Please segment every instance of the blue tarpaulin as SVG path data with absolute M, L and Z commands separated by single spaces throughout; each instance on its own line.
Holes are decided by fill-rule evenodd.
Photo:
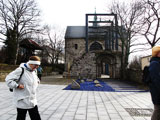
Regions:
M 112 86 L 106 85 L 108 84 L 100 80 L 98 80 L 100 85 L 102 85 L 98 87 L 94 86 L 97 85 L 93 82 L 95 81 L 86 81 L 88 80 L 84 79 L 85 82 L 81 83 L 80 82 L 79 78 L 78 80 L 75 81 L 78 82 L 80 85 L 80 89 L 73 89 L 71 88 L 71 84 L 69 85 L 65 88 L 63 89 L 66 90 L 73 90 L 88 91 L 114 91 L 116 90 L 111 87 Z

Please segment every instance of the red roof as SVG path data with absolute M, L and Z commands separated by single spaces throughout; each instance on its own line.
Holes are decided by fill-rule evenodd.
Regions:
M 32 40 L 26 39 L 22 40 L 20 43 L 20 47 L 26 48 L 27 49 L 38 50 L 42 50 L 42 48 L 39 44 Z

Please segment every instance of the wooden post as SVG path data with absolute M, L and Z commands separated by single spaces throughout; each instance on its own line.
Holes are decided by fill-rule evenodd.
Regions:
M 70 76 L 70 62 L 68 62 L 68 67 L 67 65 L 68 69 L 68 77 L 67 84 L 69 84 Z

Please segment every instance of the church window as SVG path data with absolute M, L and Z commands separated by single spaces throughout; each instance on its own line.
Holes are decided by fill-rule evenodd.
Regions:
M 75 44 L 75 49 L 78 49 L 78 44 Z
M 97 42 L 94 42 L 90 47 L 89 51 L 90 49 L 90 51 L 95 50 L 102 50 L 103 49 L 101 44 Z

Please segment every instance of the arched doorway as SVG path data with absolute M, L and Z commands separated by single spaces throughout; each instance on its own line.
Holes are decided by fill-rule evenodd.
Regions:
M 97 64 L 96 69 L 96 73 L 98 78 L 115 78 L 116 61 L 116 57 L 114 55 L 106 53 L 107 54 L 102 53 L 98 53 L 97 55 L 96 62 L 97 63 L 96 66 Z

